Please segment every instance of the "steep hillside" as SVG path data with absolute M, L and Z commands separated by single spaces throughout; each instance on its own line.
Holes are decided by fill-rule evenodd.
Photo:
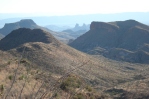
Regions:
M 34 30 L 23 28 L 21 28 L 13 31 L 8 35 L 0 41 L 0 50 L 5 51 L 7 51 L 16 57 L 22 55 L 23 51 L 24 53 L 24 57 L 28 58 L 28 61 L 35 62 L 32 64 L 36 64 L 36 66 L 43 66 L 51 68 L 50 66 L 59 67 L 67 71 L 67 69 L 71 68 L 75 68 L 72 66 L 78 66 L 87 62 L 86 66 L 83 67 L 86 67 L 91 66 L 94 68 L 101 68 L 99 67 L 100 65 L 102 66 L 100 62 L 102 62 L 102 61 L 88 55 L 80 52 L 66 45 L 61 43 L 57 40 L 51 35 L 45 31 L 44 30 L 36 29 L 32 29 Z M 82 70 L 80 73 L 84 73 Z M 113 69 L 114 68 L 110 68 L 108 69 Z M 60 71 L 63 72 L 63 70 Z M 95 76 L 94 73 L 93 76 Z M 100 71 L 95 71 L 98 72 Z M 112 71 L 114 70 L 110 70 Z
M 147 51 L 143 49 L 145 44 L 149 44 L 149 26 L 145 25 L 134 20 L 125 20 L 127 21 L 123 21 L 109 22 L 108 23 L 102 22 L 92 22 L 90 26 L 90 30 L 83 35 L 79 37 L 71 43 L 69 45 L 81 51 L 92 54 L 96 55 L 97 54 L 101 54 L 107 57 L 118 60 L 117 59 L 120 57 L 114 52 L 118 53 L 118 52 L 123 53 L 123 50 L 128 50 L 128 52 L 128 53 L 120 56 L 124 57 L 123 60 L 125 61 L 130 60 L 125 57 L 127 55 L 130 57 L 137 58 L 138 58 L 136 54 L 132 56 L 131 55 L 133 54 L 129 53 L 131 50 L 134 53 L 139 53 L 138 50 Z M 146 59 L 148 59 L 148 54 L 146 54 Z M 119 51 L 117 52 L 117 48 L 119 48 Z M 143 63 L 149 63 L 145 61 L 144 61 Z M 135 61 L 133 59 L 131 62 L 133 62 Z M 140 61 L 136 61 L 135 62 L 139 62 L 140 64 Z M 113 55 L 112 57 L 110 56 Z M 117 56 L 119 57 L 114 57 Z M 114 50 L 116 51 L 113 51 Z
M 109 98 L 115 97 L 116 96 L 106 91 L 116 87 L 122 86 L 128 83 L 134 82 L 138 79 L 141 79 L 137 75 L 141 75 L 142 78 L 148 80 L 148 71 L 149 67 L 147 65 L 137 64 L 133 64 L 109 60 L 101 56 L 97 56 L 98 58 L 91 56 L 76 50 L 62 43 L 57 40 L 49 33 L 43 30 L 37 29 L 32 29 L 21 28 L 13 31 L 0 41 L 0 62 L 1 60 L 0 67 L 0 87 L 1 97 L 7 97 L 7 99 L 26 98 L 32 99 L 33 98 L 43 98 L 47 99 L 52 98 L 56 99 L 58 97 L 63 99 L 65 98 L 76 99 L 76 97 L 91 97 L 97 99 L 102 97 Z M 132 92 L 124 88 L 126 92 Z M 146 89 L 142 89 L 145 91 L 149 89 L 147 86 Z M 133 92 L 135 96 L 138 93 Z M 118 96 L 122 95 L 120 93 Z
M 18 29 L 13 31 L 3 39 L 0 41 L 0 49 L 3 50 L 10 50 L 10 49 L 18 47 L 20 45 L 31 42 L 38 42 L 49 43 L 54 42 L 58 44 L 58 41 L 50 34 L 49 33 L 49 32 L 44 31 L 40 29 L 36 29 L 32 30 L 27 28 L 20 28 Z

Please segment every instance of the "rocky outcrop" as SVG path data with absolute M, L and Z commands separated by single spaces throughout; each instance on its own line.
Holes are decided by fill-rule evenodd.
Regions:
M 106 29 L 110 30 L 114 29 L 118 29 L 118 26 L 115 26 L 109 23 L 101 22 L 92 22 L 90 26 L 90 30 L 99 29 Z

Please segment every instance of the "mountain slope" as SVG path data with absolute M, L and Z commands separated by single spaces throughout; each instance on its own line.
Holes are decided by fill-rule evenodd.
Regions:
M 78 94 L 80 97 L 80 94 L 84 94 L 87 96 L 95 94 L 94 90 L 98 90 L 96 97 L 102 93 L 102 95 L 107 94 L 103 91 L 105 91 L 119 85 L 122 85 L 128 82 L 135 82 L 137 75 L 142 75 L 141 77 L 148 80 L 148 71 L 149 67 L 147 65 L 137 64 L 133 64 L 109 60 L 99 55 L 99 59 L 86 54 L 76 50 L 62 43 L 57 40 L 49 33 L 43 30 L 37 29 L 32 29 L 21 28 L 13 31 L 0 41 L 0 62 L 1 60 L 0 67 L 1 71 L 0 82 L 1 86 L 4 86 L 5 90 L 0 90 L 2 95 L 0 95 L 5 97 L 13 81 L 14 77 L 14 70 L 17 75 L 13 87 L 8 96 L 9 99 L 12 99 L 20 97 L 25 98 L 40 98 L 42 95 L 47 98 L 54 96 L 59 93 L 61 99 L 62 98 L 70 97 L 70 95 L 74 96 L 74 94 Z M 78 86 L 75 81 L 76 77 L 82 79 Z M 72 86 L 70 80 L 74 80 Z M 17 95 L 22 91 L 19 90 L 23 90 L 21 95 Z M 75 78 L 71 79 L 73 74 Z M 66 82 L 64 84 L 63 82 L 66 78 Z M 143 89 L 145 92 L 148 88 Z M 130 90 L 124 89 L 128 92 Z M 16 72 L 17 67 L 18 71 Z M 89 91 L 85 91 L 88 89 Z M 80 84 L 83 83 L 83 85 Z M 113 95 L 110 96 L 113 97 Z M 68 76 L 68 81 L 67 79 Z M 53 97 L 56 98 L 58 97 Z
M 1 40 L 0 45 L 0 49 L 3 50 L 9 50 L 13 48 L 17 47 L 22 44 L 24 44 L 30 42 L 36 42 L 51 43 L 53 40 L 53 42 L 57 42 L 58 44 L 58 42 L 52 35 L 47 32 L 40 29 L 34 29 L 34 30 L 23 28 L 19 28 L 19 29 L 12 31 L 11 34 L 10 34 L 3 39 Z
M 102 61 L 83 53 L 76 50 L 66 45 L 61 43 L 57 40 L 49 33 L 46 32 L 46 31 L 38 29 L 32 29 L 34 30 L 23 28 L 21 28 L 13 31 L 0 41 L 0 50 L 4 51 L 8 51 L 10 53 L 15 56 L 19 56 L 23 54 L 21 53 L 24 53 L 24 57 L 27 57 L 28 61 L 30 61 L 37 66 L 43 66 L 51 68 L 50 66 L 52 66 L 62 68 L 67 71 L 67 69 L 75 68 L 77 65 L 87 63 L 84 67 L 86 67 L 81 69 L 88 69 L 87 67 L 90 66 L 92 66 L 92 68 L 100 68 L 99 65 L 103 66 L 103 67 L 105 66 L 100 64 L 102 64 Z M 85 73 L 85 70 L 81 71 L 78 72 L 84 75 L 83 73 Z M 112 68 L 108 68 L 112 70 L 111 71 L 113 74 L 115 70 Z M 93 73 L 92 76 L 95 76 Z M 99 72 L 98 70 L 95 72 Z M 109 67 L 104 67 L 107 68 Z M 63 71 L 62 69 L 61 71 Z
M 108 23 L 102 22 L 92 22 L 90 28 L 90 30 L 83 35 L 78 38 L 71 43 L 69 45 L 79 50 L 87 53 L 96 54 L 101 54 L 107 57 L 111 58 L 111 55 L 113 55 L 112 59 L 118 59 L 121 57 L 114 57 L 119 55 L 115 54 L 113 54 L 117 51 L 115 48 L 119 48 L 120 48 L 118 52 L 123 52 L 123 48 L 124 50 L 133 51 L 133 53 L 138 53 L 135 51 L 143 50 L 141 51 L 146 51 L 142 49 L 145 44 L 149 44 L 149 26 L 145 25 L 134 20 L 125 20 L 127 21 L 123 21 L 109 22 Z M 135 55 L 131 56 L 131 53 L 128 53 L 125 55 L 130 54 L 127 56 L 130 56 L 134 58 L 137 58 L 137 55 Z M 126 61 L 130 59 L 124 58 L 125 59 L 122 59 Z M 147 60 L 146 62 L 142 62 L 144 63 L 148 63 Z M 139 61 L 134 61 L 137 62 L 141 62 Z M 125 57 L 124 55 L 121 56 Z M 115 51 L 113 51 L 114 49 L 115 49 Z M 148 56 L 148 54 L 145 55 Z M 130 62 L 135 62 L 133 61 L 132 61 Z M 146 58 L 148 59 L 147 56 Z M 121 49 L 122 49 L 121 51 L 120 50 Z
M 87 67 L 93 65 L 92 68 L 99 68 L 100 61 L 95 58 L 80 52 L 66 45 L 61 43 L 54 38 L 53 36 L 46 32 L 42 30 L 38 29 L 32 29 L 34 30 L 24 28 L 20 28 L 20 29 L 15 30 L 9 34 L 4 38 L 0 41 L 0 50 L 7 51 L 15 56 L 20 56 L 24 51 L 24 57 L 27 57 L 28 61 L 33 61 L 36 66 L 42 66 L 46 67 L 51 68 L 55 67 L 54 71 L 55 70 L 59 70 L 55 68 L 58 67 L 61 69 L 62 68 L 61 72 L 67 71 L 67 69 L 75 68 L 75 66 L 78 66 L 87 62 L 87 64 L 83 67 Z M 78 72 L 84 76 L 85 70 L 81 71 Z M 111 72 L 114 71 L 116 70 L 111 70 Z M 95 76 L 94 74 L 91 76 Z M 81 68 L 84 69 L 85 69 L 86 68 Z M 100 71 L 95 71 L 98 72 Z M 53 67 L 50 67 L 51 66 Z M 60 71 L 59 72 L 60 74 Z

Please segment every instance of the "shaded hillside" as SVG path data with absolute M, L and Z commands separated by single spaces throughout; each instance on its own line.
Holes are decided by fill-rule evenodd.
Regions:
M 10 50 L 10 49 L 18 47 L 20 45 L 31 42 L 36 42 L 51 43 L 53 40 L 53 42 L 57 42 L 58 44 L 58 42 L 52 35 L 45 31 L 40 29 L 33 29 L 33 30 L 25 28 L 20 28 L 18 29 L 13 31 L 9 34 L 3 39 L 0 41 L 0 49 L 3 50 Z
M 118 59 L 122 56 L 124 61 L 130 60 L 125 57 L 125 56 L 130 57 L 130 56 L 133 57 L 133 58 L 131 62 L 134 62 L 133 59 L 138 58 L 136 54 L 134 55 L 132 55 L 129 51 L 131 51 L 134 53 L 141 53 L 136 51 L 140 51 L 138 50 L 147 51 L 143 49 L 145 44 L 149 44 L 149 26 L 145 25 L 134 20 L 128 20 L 124 21 L 119 21 L 106 23 L 104 22 L 92 22 L 90 26 L 90 30 L 83 35 L 79 37 L 69 45 L 81 51 L 92 54 L 101 54 L 107 57 L 114 59 Z M 123 50 L 128 50 L 129 53 L 119 56 L 116 54 L 114 53 L 118 53 L 116 49 L 114 48 L 120 48 L 118 52 L 123 53 Z M 146 60 L 148 60 L 148 54 L 145 54 Z M 144 61 L 143 63 L 149 63 L 145 61 Z M 139 61 L 135 61 L 135 62 L 141 62 Z M 145 51 L 144 53 L 146 53 Z M 112 54 L 112 58 L 111 56 Z

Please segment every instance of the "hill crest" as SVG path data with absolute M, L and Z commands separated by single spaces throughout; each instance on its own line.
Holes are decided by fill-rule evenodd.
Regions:
M 23 28 L 29 28 L 34 29 L 35 28 L 39 28 L 39 27 L 33 20 L 29 19 L 24 19 L 17 22 L 13 23 L 6 23 L 3 28 L 0 29 L 0 33 L 6 36 L 7 35 L 12 31 L 16 29 Z
M 14 30 L 4 38 L 0 41 L 0 49 L 5 50 L 9 50 L 13 48 L 18 47 L 19 45 L 31 42 L 38 42 L 47 43 L 51 43 L 60 44 L 59 41 L 54 38 L 50 33 L 40 29 L 32 29 L 24 28 L 20 28 L 16 30 Z

